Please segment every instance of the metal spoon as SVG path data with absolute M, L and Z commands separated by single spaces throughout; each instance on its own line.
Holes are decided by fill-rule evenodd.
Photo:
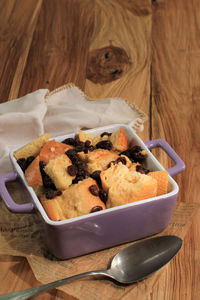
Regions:
M 173 236 L 162 236 L 160 237 L 150 238 L 138 242 L 122 250 L 117 254 L 113 257 L 110 267 L 106 270 L 100 270 L 87 272 L 59 280 L 30 289 L 20 291 L 2 295 L 0 295 L 0 300 L 17 299 L 21 300 L 28 299 L 33 296 L 37 295 L 42 292 L 46 291 L 77 279 L 87 276 L 102 275 L 109 277 L 120 283 L 125 284 L 129 284 L 140 280 L 145 278 L 152 273 L 156 271 L 162 267 L 170 261 L 178 252 L 182 246 L 182 241 L 179 237 Z

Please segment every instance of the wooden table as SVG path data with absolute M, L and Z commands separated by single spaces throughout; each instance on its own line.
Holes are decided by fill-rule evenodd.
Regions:
M 191 1 L 171 0 L 166 1 L 162 0 L 53 0 L 0 0 L 0 53 L 1 57 L 0 78 L 0 101 L 4 102 L 24 95 L 40 88 L 46 88 L 52 90 L 64 84 L 72 82 L 94 99 L 119 96 L 135 104 L 147 114 L 149 118 L 145 125 L 144 131 L 139 134 L 143 140 L 158 138 L 163 138 L 169 143 L 186 163 L 186 171 L 174 177 L 180 188 L 178 201 L 187 202 L 200 202 L 199 176 L 200 156 L 200 58 L 200 45 L 199 41 L 200 31 L 200 2 L 196 0 Z M 200 213 L 194 219 L 190 229 L 185 238 L 182 250 L 170 264 L 165 274 L 154 288 L 149 299 L 168 299 L 195 300 L 200 299 Z M 38 284 L 25 258 L 6 256 L 0 256 L 0 294 L 35 286 Z M 68 296 L 61 292 L 55 290 L 37 297 L 37 299 L 76 299 Z M 167 167 L 171 164 L 162 151 L 156 151 L 156 155 L 163 165 Z M 90 61 L 92 57 L 96 57 L 96 61 Z M 144 294 L 144 300 L 148 297 Z

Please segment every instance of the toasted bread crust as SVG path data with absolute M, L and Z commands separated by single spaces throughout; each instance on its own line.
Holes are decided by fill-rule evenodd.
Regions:
M 49 140 L 50 136 L 50 134 L 46 134 L 48 133 L 44 134 L 35 139 L 31 142 L 25 145 L 19 149 L 15 151 L 14 152 L 13 154 L 14 156 L 17 160 L 21 158 L 25 158 L 25 159 L 29 157 L 30 156 L 37 156 L 39 153 L 44 144 Z
M 39 154 L 32 162 L 25 171 L 25 176 L 28 183 L 31 187 L 38 186 L 42 186 L 42 177 L 40 172 L 39 161 Z
M 55 158 L 63 154 L 68 150 L 73 148 L 73 146 L 62 143 L 57 142 L 54 140 L 50 140 L 52 141 L 48 141 L 41 149 L 40 154 L 40 160 L 47 164 L 50 160 Z
M 125 131 L 124 128 L 121 127 L 116 133 L 112 133 L 112 135 L 110 137 L 110 141 L 112 142 L 113 146 L 113 150 L 116 150 L 122 152 L 120 151 L 124 151 L 128 149 L 128 139 Z
M 168 172 L 166 170 L 163 170 L 159 171 L 149 172 L 148 175 L 157 180 L 157 185 L 158 183 L 157 190 L 157 196 L 159 196 L 167 193 L 168 189 L 168 181 L 169 183 L 168 176 Z

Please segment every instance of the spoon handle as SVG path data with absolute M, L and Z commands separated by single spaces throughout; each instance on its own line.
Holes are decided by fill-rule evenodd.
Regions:
M 46 284 L 41 285 L 37 287 L 32 288 L 16 292 L 0 295 L 0 300 L 8 300 L 12 299 L 19 300 L 23 300 L 28 299 L 41 293 L 56 287 L 60 286 L 64 284 L 72 281 L 78 279 L 88 276 L 101 275 L 107 276 L 107 270 L 100 270 L 98 271 L 94 271 L 86 272 L 76 275 L 62 279 Z

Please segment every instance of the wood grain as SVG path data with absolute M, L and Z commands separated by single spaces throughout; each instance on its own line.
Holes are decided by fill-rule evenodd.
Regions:
M 91 35 L 93 30 L 94 14 L 94 2 L 89 0 L 82 1 L 80 0 L 50 0 L 52 1 L 43 0 L 40 13 L 33 37 L 32 43 L 22 81 L 20 88 L 19 95 L 23 95 L 39 88 L 48 88 L 50 91 L 69 82 L 76 84 L 79 88 L 84 89 L 86 77 L 86 69 L 88 50 Z
M 0 18 L 1 22 L 0 33 L 0 41 L 1 45 L 0 50 L 1 63 L 0 74 L 1 81 L 0 82 L 0 102 L 1 102 L 15 98 L 18 96 L 18 92 L 26 63 L 28 53 L 29 53 L 32 37 L 35 27 L 42 0 L 37 1 L 31 0 L 26 1 L 22 0 L 2 0 L 0 3 Z
M 1 286 L 1 293 L 7 293 L 18 290 L 30 288 L 38 285 L 38 283 L 33 274 L 25 258 L 19 257 L 4 256 L 0 256 L 1 272 L 0 276 Z M 61 300 L 59 299 L 64 299 L 65 295 L 62 291 L 53 290 L 51 291 L 43 294 L 36 297 L 36 299 L 41 300 L 45 298 L 46 299 L 51 300 L 56 299 Z M 75 298 L 68 297 L 67 300 L 75 300 Z
M 155 1 L 153 9 L 152 30 L 153 55 L 152 68 L 152 138 L 157 138 L 161 137 L 167 140 L 184 161 L 186 165 L 186 171 L 175 178 L 180 187 L 178 201 L 189 202 L 199 202 L 199 188 L 200 184 L 197 170 L 200 165 L 199 151 L 200 147 L 200 82 L 199 80 L 200 68 L 199 56 L 200 52 L 200 46 L 198 36 L 200 32 L 199 12 L 200 4 L 198 1 L 185 2 L 180 0 L 176 1 Z M 186 300 L 199 299 L 200 293 L 199 285 L 197 283 L 200 272 L 200 257 L 196 254 L 200 252 L 199 244 L 200 234 L 200 219 L 197 217 L 193 223 L 192 227 L 185 240 L 184 248 L 180 255 L 179 259 L 175 259 L 169 267 L 169 272 L 176 272 L 177 266 L 181 267 L 181 281 L 177 280 L 171 281 L 167 275 L 163 287 L 157 287 L 157 294 L 151 299 L 179 299 Z M 157 153 L 158 157 L 163 163 L 167 164 L 167 161 L 162 154 Z M 180 276 L 177 272 L 177 277 Z
M 126 1 L 104 0 L 97 0 L 95 3 L 95 19 L 93 33 L 90 44 L 90 51 L 111 45 L 121 48 L 125 50 L 132 64 L 132 66 L 128 72 L 118 80 L 105 84 L 96 84 L 86 79 L 85 91 L 88 96 L 97 99 L 109 97 L 121 97 L 130 102 L 135 104 L 149 115 L 150 75 L 151 53 L 151 3 L 147 0 L 143 1 L 141 5 L 139 1 Z M 145 132 L 143 134 L 144 139 L 148 140 L 148 124 L 146 124 Z M 140 19 L 138 14 L 143 16 Z M 144 12 L 144 6 L 145 8 L 145 15 Z
M 174 177 L 178 184 L 180 189 L 178 201 L 187 202 L 200 202 L 199 191 L 200 181 L 199 177 L 200 155 L 200 53 L 200 2 L 196 0 L 189 1 L 137 0 L 0 0 L 0 103 L 22 96 L 37 89 L 44 88 L 51 90 L 71 81 L 85 91 L 89 97 L 98 99 L 106 97 L 121 97 L 134 104 L 148 114 L 149 118 L 145 125 L 144 131 L 139 134 L 143 140 L 158 138 L 164 138 L 175 150 L 186 163 L 186 171 Z M 140 299 L 163 300 L 200 300 L 200 242 L 200 212 L 193 222 L 190 230 L 184 240 L 184 246 L 179 256 L 170 263 L 157 284 L 153 287 L 151 295 L 146 295 L 145 288 L 140 294 Z M 128 55 L 132 63 L 130 70 L 117 80 L 102 85 L 93 83 L 86 78 L 87 59 L 90 51 L 111 45 L 123 48 Z M 27 288 L 38 284 L 25 259 L 16 257 L 0 256 L 1 279 L 0 293 Z M 37 299 L 64 299 L 69 300 L 76 299 L 59 292 L 54 291 L 37 297 Z M 152 151 L 165 167 L 172 165 L 167 156 L 160 150 Z

